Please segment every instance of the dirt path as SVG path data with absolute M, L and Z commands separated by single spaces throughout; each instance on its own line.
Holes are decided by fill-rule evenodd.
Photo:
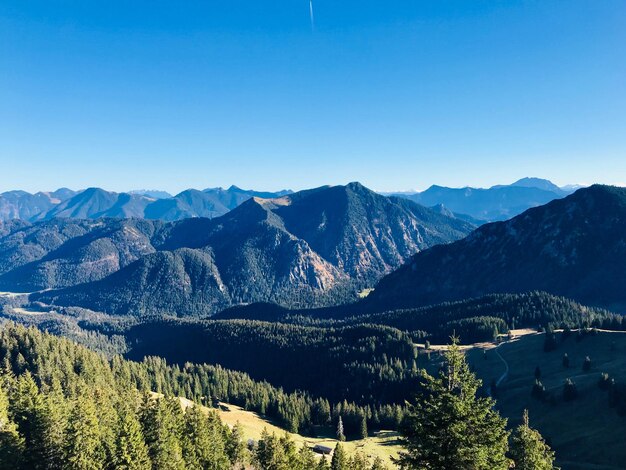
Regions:
M 501 343 L 493 349 L 495 353 L 504 364 L 505 365 L 505 369 L 504 373 L 500 376 L 496 382 L 496 387 L 500 386 L 502 382 L 504 382 L 508 376 L 509 372 L 509 366 L 506 360 L 503 358 L 498 349 L 505 343 Z

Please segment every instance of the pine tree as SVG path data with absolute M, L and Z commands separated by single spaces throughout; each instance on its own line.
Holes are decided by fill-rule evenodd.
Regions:
M 19 431 L 25 438 L 25 445 L 28 451 L 25 455 L 25 463 L 29 468 L 38 469 L 57 468 L 63 464 L 65 439 L 65 415 L 67 411 L 64 407 L 64 400 L 61 394 L 55 391 L 46 396 L 41 394 L 29 370 L 16 380 L 10 404 L 11 413 L 14 417 Z
M 584 361 L 583 363 L 582 370 L 586 372 L 590 371 L 591 367 L 591 360 L 589 356 L 586 356 Z
M 315 466 L 316 470 L 328 470 L 329 466 L 325 456 L 323 454 L 320 458 L 316 467 Z
M 386 466 L 385 465 L 380 457 L 376 457 L 372 465 L 371 470 L 386 470 Z
M 145 443 L 140 424 L 133 410 L 129 407 L 125 407 L 120 411 L 117 431 L 115 456 L 114 460 L 116 469 L 138 470 L 147 470 L 151 468 L 151 463 L 148 456 L 147 447 Z
M 359 433 L 360 439 L 364 439 L 368 437 L 368 433 L 367 422 L 365 415 L 361 415 L 360 420 Z
M 568 354 L 566 353 L 564 353 L 562 361 L 564 369 L 565 368 L 569 368 L 570 364 L 570 360 Z
M 8 412 L 8 397 L 3 386 L 0 386 L 0 470 L 13 470 L 19 468 L 23 461 L 25 446 L 25 442 L 22 436 L 18 432 L 16 424 L 10 420 Z
M 404 420 L 400 428 L 403 443 L 406 449 L 396 461 L 402 468 L 434 468 L 444 470 L 468 469 L 479 470 L 504 470 L 509 468 L 509 462 L 505 455 L 508 448 L 508 433 L 505 428 L 507 423 L 494 409 L 494 400 L 488 397 L 480 398 L 476 396 L 481 383 L 470 370 L 465 358 L 459 349 L 457 338 L 453 338 L 452 344 L 445 355 L 445 366 L 437 378 L 424 373 L 425 391 L 417 396 L 415 403 L 410 404 Z
M 369 462 L 366 456 L 361 452 L 357 450 L 348 461 L 347 468 L 351 470 L 370 470 Z
M 571 401 L 577 398 L 578 394 L 577 389 L 575 384 L 572 380 L 568 378 L 565 382 L 564 384 L 563 391 L 563 399 L 566 401 Z
M 237 422 L 228 434 L 226 444 L 226 452 L 233 467 L 236 468 L 240 466 L 244 466 L 248 459 L 248 454 L 245 441 L 244 440 L 244 435 L 243 428 L 239 422 Z
M 66 443 L 65 468 L 73 470 L 94 470 L 104 468 L 104 453 L 101 444 L 101 436 L 96 408 L 92 400 L 87 395 L 85 390 L 74 400 L 74 405 L 69 417 L 66 439 Z
M 523 422 L 515 431 L 512 436 L 511 443 L 511 456 L 515 464 L 515 470 L 554 470 L 554 453 L 546 443 L 538 431 L 530 428 L 529 424 L 528 411 L 524 410 Z
M 343 422 L 341 416 L 339 416 L 338 421 L 336 433 L 337 439 L 341 442 L 345 441 L 346 439 L 344 432 Z
M 186 464 L 186 469 L 199 469 L 210 468 L 216 470 L 222 469 L 227 470 L 231 468 L 230 461 L 226 453 L 222 429 L 220 428 L 221 424 L 216 421 L 216 416 L 213 412 L 208 418 L 196 405 L 188 408 L 185 414 L 185 422 L 182 440 L 183 454 Z
M 348 460 L 346 456 L 345 452 L 341 444 L 337 443 L 336 447 L 335 447 L 331 461 L 330 470 L 348 470 Z
M 305 443 L 298 452 L 296 466 L 295 464 L 294 470 L 310 470 L 316 468 L 316 461 L 315 456 L 309 447 Z
M 155 400 L 150 400 L 147 396 L 143 407 L 142 420 L 142 427 L 148 449 L 148 453 L 154 468 L 161 468 L 185 470 L 185 462 L 182 455 L 179 424 L 175 412 L 172 407 L 168 406 L 168 400 L 163 398 Z

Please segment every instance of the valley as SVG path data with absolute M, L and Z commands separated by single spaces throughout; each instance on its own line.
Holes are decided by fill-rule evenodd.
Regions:
M 67 218 L 33 223 L 11 222 L 0 237 L 0 319 L 6 324 L 19 323 L 71 339 L 116 361 L 122 358 L 166 379 L 153 382 L 149 389 L 163 397 L 176 396 L 208 408 L 217 398 L 219 420 L 232 427 L 239 421 L 245 439 L 259 439 L 264 429 L 288 433 L 295 446 L 336 445 L 338 428 L 346 438 L 345 451 L 395 465 L 389 458 L 403 454 L 402 432 L 414 399 L 426 393 L 427 374 L 437 377 L 451 337 L 459 337 L 459 348 L 483 384 L 476 398 L 489 395 L 496 399 L 496 410 L 509 420 L 508 429 L 519 425 L 524 408 L 530 411 L 531 423 L 548 440 L 562 469 L 599 468 L 613 470 L 622 457 L 615 442 L 601 452 L 580 443 L 583 437 L 611 443 L 606 428 L 620 429 L 626 398 L 620 348 L 626 348 L 626 321 L 613 307 L 626 299 L 618 289 L 621 273 L 600 289 L 578 289 L 574 295 L 566 280 L 592 286 L 591 279 L 603 279 L 619 265 L 623 252 L 619 228 L 626 217 L 626 196 L 617 188 L 595 186 L 530 210 L 510 220 L 475 227 L 453 215 L 445 215 L 403 199 L 383 197 L 354 182 L 346 186 L 324 187 L 269 199 L 251 198 L 218 219 L 194 218 L 171 222 L 129 218 L 81 219 Z M 596 224 L 576 224 L 578 220 L 599 220 L 593 209 L 600 206 L 614 215 L 599 232 Z M 579 392 L 576 400 L 564 402 L 561 397 L 564 380 L 571 379 Z M 503 265 L 519 272 L 543 270 L 542 276 L 515 277 L 515 283 L 502 274 Z M 599 256 L 588 240 L 600 238 L 611 262 L 591 262 Z M 522 244 L 533 252 L 552 245 L 549 257 L 521 257 Z M 566 350 L 579 371 L 560 370 L 561 350 Z M 541 372 L 541 399 L 531 397 L 537 367 Z M 562 269 L 586 273 L 555 281 Z M 591 369 L 582 372 L 580 362 L 587 356 L 593 358 Z M 546 336 L 555 335 L 549 353 L 543 350 Z M 597 386 L 600 372 L 608 374 L 603 391 Z M 574 234 L 556 242 L 558 233 Z M 593 300 L 587 305 L 570 297 Z M 436 277 L 449 280 L 434 286 Z

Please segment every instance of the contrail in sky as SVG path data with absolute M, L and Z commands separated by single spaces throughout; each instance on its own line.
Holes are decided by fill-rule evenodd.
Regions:
M 310 0 L 310 15 L 311 29 L 314 30 L 315 28 L 314 14 L 313 7 L 313 0 Z

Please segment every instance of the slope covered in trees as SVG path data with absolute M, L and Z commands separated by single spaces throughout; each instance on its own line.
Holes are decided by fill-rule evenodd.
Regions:
M 346 186 L 325 187 L 292 194 L 275 199 L 251 199 L 219 219 L 191 219 L 169 224 L 158 224 L 148 243 L 160 253 L 150 253 L 100 281 L 34 295 L 34 299 L 66 306 L 79 306 L 116 314 L 152 315 L 156 314 L 195 315 L 210 315 L 229 305 L 261 301 L 268 301 L 299 308 L 342 303 L 355 299 L 358 291 L 373 284 L 416 252 L 438 243 L 446 243 L 464 236 L 474 227 L 470 224 L 435 212 L 408 201 L 381 196 L 354 182 Z M 140 291 L 150 295 L 136 295 Z
M 137 359 L 157 355 L 180 364 L 187 361 L 219 364 L 227 368 L 247 372 L 255 379 L 268 381 L 289 391 L 303 390 L 337 403 L 343 400 L 354 401 L 364 405 L 373 404 L 402 404 L 406 398 L 419 387 L 419 375 L 416 363 L 417 351 L 409 337 L 396 329 L 366 324 L 342 327 L 317 327 L 234 320 L 197 322 L 160 321 L 136 325 L 126 334 L 130 347 L 129 357 Z
M 308 469 L 315 458 L 307 448 L 298 450 L 289 438 L 265 434 L 249 453 L 239 427 L 229 428 L 221 423 L 215 412 L 207 412 L 195 405 L 183 408 L 177 396 L 186 396 L 209 402 L 216 396 L 244 400 L 249 409 L 262 408 L 285 420 L 284 426 L 295 425 L 294 433 L 298 430 L 298 418 L 331 420 L 330 411 L 323 401 L 314 402 L 303 395 L 288 395 L 265 384 L 253 382 L 245 375 L 209 366 L 186 365 L 184 369 L 167 366 L 164 360 L 153 358 L 141 363 L 126 361 L 117 356 L 109 361 L 102 356 L 70 341 L 42 333 L 35 329 L 7 324 L 0 331 L 0 468 L 22 469 L 55 468 L 99 469 L 112 468 L 155 469 L 226 469 L 247 467 L 258 468 Z M 345 456 L 345 463 L 354 462 L 363 470 L 382 467 L 377 461 L 372 468 L 363 455 Z M 315 460 L 317 468 L 328 468 L 327 462 Z M 278 467 L 268 466 L 268 462 L 278 462 Z
M 401 268 L 383 279 L 366 301 L 379 310 L 420 306 L 501 292 L 509 293 L 541 290 L 557 295 L 562 295 L 589 305 L 595 305 L 621 312 L 626 309 L 626 297 L 623 287 L 626 282 L 626 248 L 624 227 L 626 223 L 626 188 L 595 185 L 577 192 L 567 197 L 527 211 L 508 221 L 484 225 L 464 239 L 449 245 L 441 245 L 417 254 Z
M 215 319 L 245 319 L 318 326 L 341 326 L 365 324 L 384 325 L 407 333 L 414 339 L 427 339 L 433 343 L 444 344 L 455 331 L 464 344 L 495 339 L 493 334 L 504 333 L 513 328 L 556 328 L 588 326 L 618 330 L 626 329 L 623 316 L 604 310 L 585 306 L 571 300 L 541 292 L 530 292 L 519 294 L 492 294 L 481 297 L 454 302 L 448 302 L 419 308 L 394 310 L 377 313 L 362 313 L 367 311 L 362 304 L 354 304 L 340 307 L 308 310 L 288 310 L 273 304 L 255 304 L 227 309 L 217 314 Z

